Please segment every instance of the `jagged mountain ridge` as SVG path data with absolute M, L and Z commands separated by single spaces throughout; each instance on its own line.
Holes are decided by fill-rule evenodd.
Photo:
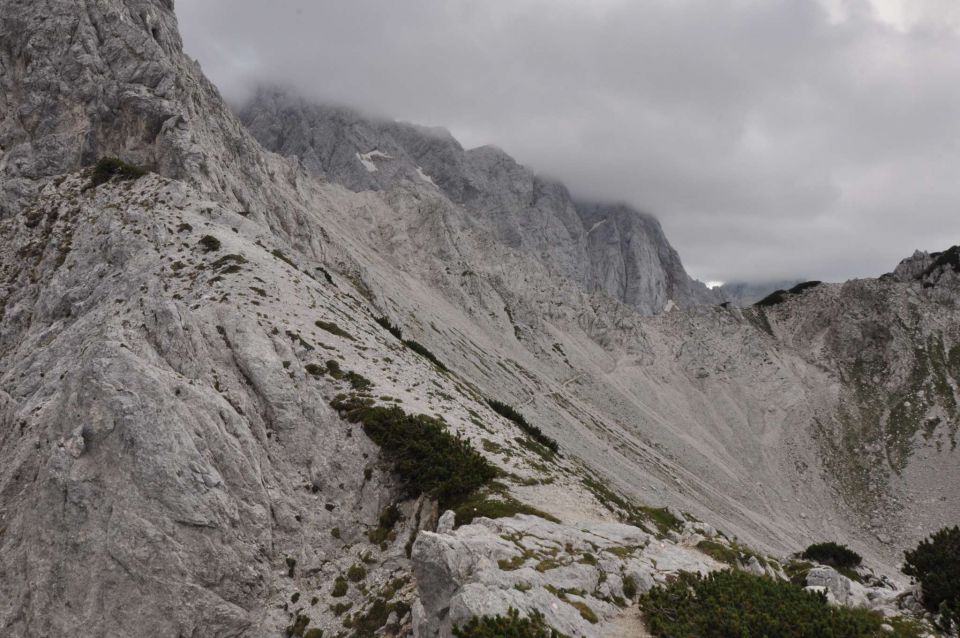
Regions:
M 466 150 L 446 131 L 366 117 L 348 108 L 313 104 L 279 89 L 261 89 L 238 111 L 241 120 L 267 149 L 299 160 L 312 174 L 344 185 L 354 191 L 370 190 L 389 191 L 402 181 L 434 186 L 469 215 L 468 222 L 482 227 L 508 246 L 536 256 L 548 269 L 583 286 L 588 291 L 602 291 L 645 314 L 660 312 L 669 301 L 681 306 L 722 302 L 721 297 L 687 275 L 675 250 L 671 247 L 656 219 L 625 206 L 575 201 L 562 184 L 536 175 L 496 147 L 487 146 Z
M 650 317 L 555 273 L 538 258 L 463 223 L 466 216 L 427 183 L 407 182 L 386 192 L 360 192 L 321 182 L 258 146 L 177 46 L 153 44 L 176 27 L 170 2 L 23 2 L 3 1 L 0 13 L 5 114 L 37 111 L 51 127 L 8 116 L 3 126 L 4 219 L 0 231 L 0 426 L 0 625 L 6 634 L 132 635 L 148 626 L 158 635 L 281 635 L 302 610 L 328 632 L 345 631 L 344 620 L 367 617 L 379 595 L 413 608 L 395 619 L 398 632 L 513 602 L 581 635 L 614 635 L 613 626 L 627 620 L 629 636 L 642 632 L 638 620 L 602 599 L 627 569 L 648 586 L 681 570 L 717 567 L 694 547 L 708 530 L 690 524 L 664 540 L 616 522 L 617 504 L 587 488 L 586 476 L 610 484 L 633 502 L 676 506 L 778 557 L 824 537 L 847 541 L 879 568 L 892 573 L 902 548 L 957 515 L 955 431 L 948 394 L 956 395 L 958 371 L 948 365 L 958 343 L 955 283 L 938 257 L 924 257 L 920 275 L 818 286 L 761 311 L 702 307 Z M 566 554 L 601 622 L 593 626 L 549 594 L 571 571 L 549 569 L 527 594 L 488 569 L 499 558 L 515 560 L 497 541 L 500 524 L 421 533 L 411 562 L 404 551 L 411 534 L 437 521 L 428 501 L 404 502 L 396 538 L 383 549 L 368 540 L 381 507 L 396 498 L 395 479 L 370 441 L 327 406 L 348 384 L 306 369 L 331 358 L 372 380 L 377 397 L 392 397 L 412 413 L 438 414 L 507 473 L 510 494 L 561 519 L 559 527 L 527 520 L 503 522 L 503 529 L 583 543 L 583 528 L 609 531 L 607 543 L 635 545 L 636 556 L 587 567 Z M 518 442 L 518 430 L 488 409 L 478 392 L 511 402 L 561 443 L 562 461 L 548 465 Z M 146 163 L 159 174 L 88 190 L 78 139 L 98 154 Z M 129 115 L 115 119 L 88 115 L 100 102 L 85 89 L 113 85 L 118 69 L 158 68 L 169 81 L 154 84 L 135 72 L 118 85 Z M 375 324 L 373 315 L 385 314 L 440 357 L 453 372 L 442 374 Z M 366 593 L 351 584 L 345 598 L 332 596 L 331 580 L 364 565 Z M 155 136 L 140 131 L 157 102 L 178 119 Z M 922 397 L 918 409 L 890 426 L 891 409 Z M 61 52 L 23 62 L 28 42 Z M 315 321 L 335 321 L 351 338 L 330 334 Z M 47 151 L 62 154 L 63 166 L 38 160 Z M 53 77 L 61 91 L 56 99 L 40 88 Z M 90 64 L 78 77 L 65 55 Z M 204 236 L 216 237 L 221 247 L 206 253 Z M 354 606 L 345 614 L 331 608 L 341 600 Z

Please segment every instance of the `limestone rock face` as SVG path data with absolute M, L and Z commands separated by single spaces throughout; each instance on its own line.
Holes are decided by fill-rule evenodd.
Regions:
M 721 297 L 689 277 L 655 219 L 628 207 L 575 202 L 562 184 L 538 176 L 496 147 L 487 146 L 466 150 L 446 131 L 365 117 L 349 109 L 313 104 L 280 91 L 263 89 L 239 112 L 242 120 L 265 147 L 283 155 L 297 158 L 311 173 L 355 190 L 391 191 L 406 183 L 433 188 L 453 205 L 465 224 L 480 226 L 505 245 L 535 257 L 550 270 L 583 286 L 589 291 L 599 290 L 644 314 L 658 314 L 670 300 L 680 306 L 720 302 Z
M 449 632 L 453 621 L 514 606 L 541 610 L 571 634 L 638 635 L 640 621 L 616 603 L 630 577 L 640 592 L 676 571 L 717 567 L 694 547 L 707 538 L 733 538 L 757 551 L 782 556 L 823 538 L 842 539 L 893 579 L 904 548 L 959 516 L 957 445 L 960 321 L 953 252 L 923 256 L 896 276 L 817 286 L 765 308 L 689 307 L 648 315 L 697 294 L 651 220 L 624 209 L 575 203 L 562 186 L 539 178 L 494 148 L 464 150 L 444 133 L 334 113 L 312 139 L 305 123 L 267 143 L 301 162 L 265 151 L 181 50 L 171 3 L 163 0 L 0 0 L 0 634 L 17 638 L 48 635 L 119 636 L 278 636 L 310 627 L 334 636 L 351 626 L 390 636 Z M 427 494 L 411 499 L 362 427 L 342 420 L 329 405 L 338 394 L 357 391 L 350 381 L 366 380 L 371 401 L 438 418 L 503 472 L 498 495 L 538 509 L 561 523 L 523 516 L 456 527 Z M 92 186 L 86 168 L 106 154 L 143 164 L 150 175 Z M 491 409 L 487 397 L 510 403 L 559 445 L 559 456 L 536 447 L 523 430 Z M 417 353 L 377 324 L 384 315 L 422 346 Z M 380 516 L 390 504 L 401 514 L 389 529 Z M 277 121 L 244 115 L 254 131 Z

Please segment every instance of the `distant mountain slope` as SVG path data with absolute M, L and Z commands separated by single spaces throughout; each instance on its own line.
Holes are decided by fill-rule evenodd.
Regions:
M 506 245 L 535 255 L 548 269 L 581 284 L 585 289 L 602 291 L 647 315 L 662 311 L 669 301 L 681 307 L 719 302 L 721 297 L 687 275 L 677 254 L 669 244 L 655 218 L 622 205 L 613 206 L 574 201 L 562 184 L 538 176 L 497 148 L 489 146 L 466 150 L 446 131 L 366 117 L 350 109 L 314 104 L 282 91 L 263 89 L 239 111 L 240 118 L 264 147 L 286 156 L 298 158 L 309 172 L 357 191 L 369 190 L 388 191 L 405 182 L 433 186 L 471 214 L 468 221 L 487 230 Z
M 787 290 L 803 281 L 799 279 L 784 280 L 763 282 L 728 282 L 714 289 L 723 296 L 725 300 L 738 307 L 747 307 L 760 300 L 777 290 Z

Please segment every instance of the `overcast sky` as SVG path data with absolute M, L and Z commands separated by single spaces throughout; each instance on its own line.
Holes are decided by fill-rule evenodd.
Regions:
M 290 84 L 311 98 L 356 106 L 371 113 L 450 129 L 467 147 L 494 143 L 541 174 L 562 178 L 576 195 L 629 202 L 658 216 L 691 275 L 706 281 L 760 280 L 794 276 L 835 280 L 886 273 L 915 249 L 940 250 L 960 241 L 960 3 L 952 0 L 296 0 L 176 0 L 186 48 L 231 102 L 240 102 L 257 82 Z

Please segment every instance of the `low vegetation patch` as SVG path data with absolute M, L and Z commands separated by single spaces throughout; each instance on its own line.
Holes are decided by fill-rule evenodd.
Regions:
M 538 443 L 549 449 L 553 453 L 558 453 L 559 446 L 555 440 L 545 434 L 537 427 L 529 423 L 521 413 L 511 406 L 507 404 L 494 399 L 487 399 L 487 403 L 491 408 L 500 415 L 516 424 L 522 430 Z
M 199 241 L 198 243 L 204 252 L 213 252 L 219 250 L 221 247 L 221 241 L 212 235 L 204 235 Z
M 558 631 L 545 624 L 544 617 L 539 612 L 534 611 L 527 617 L 521 617 L 517 609 L 510 608 L 506 616 L 492 616 L 474 617 L 465 625 L 454 628 L 453 635 L 458 638 L 565 638 Z
M 335 579 L 331 594 L 332 597 L 341 597 L 345 596 L 348 590 L 349 586 L 347 580 L 341 576 L 339 576 Z
M 915 578 L 921 586 L 923 604 L 931 612 L 939 615 L 937 622 L 938 626 L 946 631 L 950 631 L 960 627 L 960 526 L 942 529 L 920 542 L 914 550 L 905 552 L 904 573 Z
M 378 544 L 382 543 L 388 540 L 397 522 L 399 522 L 401 515 L 400 511 L 395 504 L 391 504 L 382 511 L 379 517 L 378 527 L 370 530 L 368 533 L 368 538 L 371 543 Z
M 416 353 L 425 358 L 435 365 L 439 370 L 444 371 L 448 370 L 446 366 L 430 351 L 424 345 L 412 340 L 403 340 L 403 344 Z
M 776 290 L 754 304 L 755 306 L 764 307 L 775 306 L 788 300 L 791 296 L 800 294 L 805 291 L 821 285 L 822 281 L 806 281 L 798 284 L 788 290 Z
M 392 324 L 388 317 L 382 316 L 374 319 L 378 324 L 389 332 L 398 340 L 403 341 L 402 329 L 398 326 Z
M 355 397 L 337 397 L 331 404 L 348 421 L 361 424 L 366 434 L 380 447 L 383 454 L 391 463 L 404 484 L 406 494 L 412 498 L 424 493 L 437 499 L 441 508 L 449 509 L 457 506 L 475 490 L 494 478 L 497 474 L 496 469 L 464 439 L 450 434 L 439 420 L 425 415 L 408 415 L 398 407 L 374 406 L 371 400 Z
M 89 182 L 85 189 L 92 189 L 114 178 L 125 180 L 135 180 L 143 176 L 147 173 L 146 169 L 123 161 L 117 158 L 107 157 L 98 161 L 92 169 Z
M 355 341 L 354 337 L 349 333 L 341 328 L 334 322 L 330 322 L 319 320 L 315 322 L 316 326 L 330 333 L 347 339 L 353 341 Z
M 560 522 L 557 518 L 545 512 L 521 502 L 506 494 L 473 494 L 460 503 L 454 510 L 455 514 L 455 526 L 470 524 L 475 518 L 482 517 L 494 519 L 510 517 L 519 514 L 527 514 L 540 517 L 556 523 Z
M 354 614 L 349 622 L 345 621 L 344 626 L 353 630 L 350 638 L 373 638 L 380 635 L 395 635 L 389 631 L 385 633 L 381 631 L 384 626 L 395 631 L 400 628 L 395 625 L 387 627 L 387 622 L 392 613 L 397 620 L 403 618 L 409 611 L 409 605 L 403 602 L 396 602 L 390 603 L 382 597 L 377 597 L 363 614 Z
M 705 577 L 696 574 L 682 573 L 676 581 L 668 585 L 655 587 L 641 597 L 640 603 L 650 630 L 654 636 L 676 638 L 735 638 L 773 636 L 780 638 L 874 638 L 885 635 L 881 627 L 885 619 L 877 612 L 828 605 L 824 595 L 807 591 L 792 583 L 757 576 L 734 570 L 713 572 Z
M 295 269 L 299 269 L 296 264 L 279 249 L 272 249 L 271 253 L 274 257 L 286 263 Z
M 766 307 L 777 305 L 786 301 L 790 297 L 786 290 L 776 290 L 754 304 L 755 306 Z
M 636 508 L 640 513 L 641 517 L 653 523 L 658 529 L 661 534 L 665 534 L 670 531 L 681 531 L 683 528 L 683 522 L 673 514 L 665 507 L 658 508 L 647 506 L 640 506 Z
M 330 360 L 326 362 L 326 372 L 335 379 L 347 381 L 355 391 L 365 391 L 373 386 L 373 382 L 362 375 L 353 371 L 343 370 L 336 360 Z
M 813 544 L 806 548 L 801 556 L 803 559 L 811 560 L 838 568 L 852 568 L 861 564 L 862 558 L 859 554 L 850 549 L 846 546 L 831 542 Z
M 285 634 L 288 638 L 295 637 L 303 637 L 306 629 L 311 619 L 307 615 L 298 614 L 294 622 L 285 629 Z
M 800 283 L 789 289 L 788 293 L 795 294 L 799 294 L 807 290 L 818 286 L 822 284 L 822 281 L 814 280 Z

